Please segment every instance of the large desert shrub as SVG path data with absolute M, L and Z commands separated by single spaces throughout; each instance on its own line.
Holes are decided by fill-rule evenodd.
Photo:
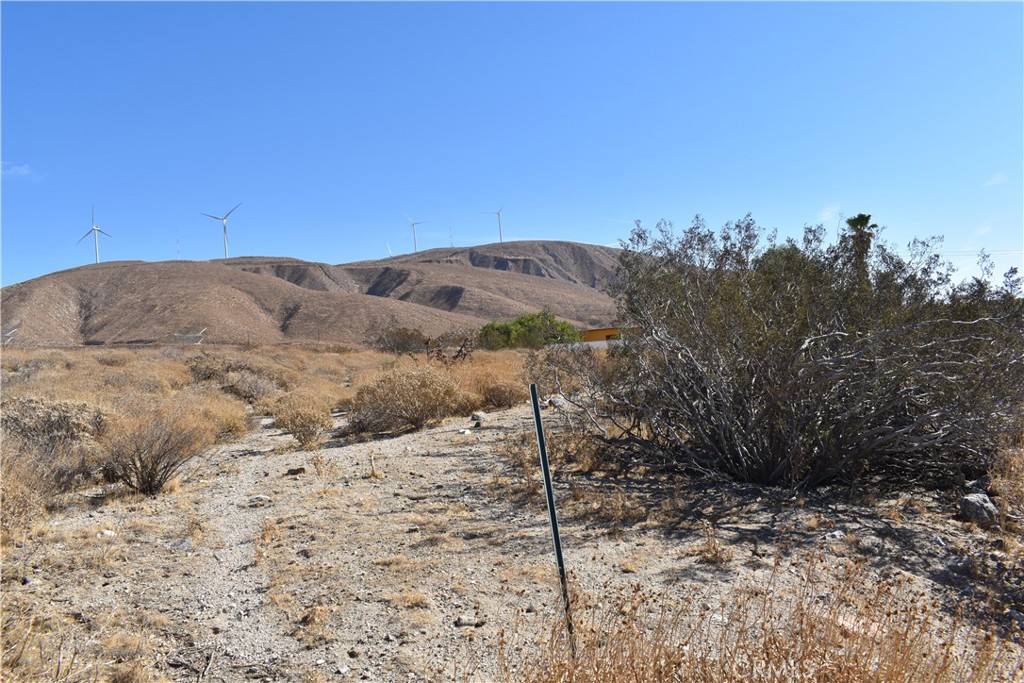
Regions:
M 975 477 L 986 469 L 1003 436 L 1019 425 L 1024 397 L 1024 320 L 1019 278 L 1011 271 L 999 286 L 979 278 L 955 287 L 932 242 L 913 241 L 908 258 L 901 257 L 877 238 L 878 228 L 863 214 L 851 219 L 837 244 L 826 246 L 822 227 L 806 229 L 802 242 L 766 240 L 750 216 L 713 232 L 699 218 L 678 236 L 666 222 L 653 233 L 638 225 L 621 257 L 617 296 L 625 342 L 609 353 L 612 370 L 591 368 L 597 376 L 587 403 L 591 413 L 616 424 L 616 442 L 625 456 L 653 464 L 728 476 L 742 481 L 796 487 L 880 477 L 894 484 L 944 485 Z
M 152 495 L 159 493 L 165 484 L 206 447 L 215 442 L 216 426 L 198 411 L 181 403 L 167 403 L 138 409 L 117 418 L 104 441 L 107 454 L 105 472 L 109 478 L 143 494 Z
M 353 402 L 350 419 L 353 426 L 364 431 L 381 432 L 405 428 L 420 428 L 434 421 L 464 412 L 470 400 L 447 372 L 429 365 L 420 367 L 395 367 L 381 374 L 374 380 L 359 389 Z

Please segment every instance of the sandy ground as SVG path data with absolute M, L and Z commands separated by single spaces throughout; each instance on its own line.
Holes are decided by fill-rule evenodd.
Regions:
M 37 543 L 11 551 L 5 569 L 4 591 L 22 604 L 45 604 L 72 618 L 102 639 L 110 660 L 139 661 L 155 674 L 174 681 L 397 681 L 496 680 L 499 648 L 511 653 L 547 638 L 549 619 L 560 609 L 559 587 L 544 501 L 498 453 L 504 440 L 532 433 L 531 413 L 526 406 L 490 415 L 479 427 L 458 419 L 417 433 L 353 444 L 331 441 L 316 451 L 297 450 L 294 438 L 266 424 L 237 442 L 215 448 L 198 461 L 179 489 L 154 498 L 117 498 L 57 514 Z M 869 576 L 904 575 L 909 583 L 947 599 L 959 590 L 947 571 L 951 562 L 985 548 L 990 537 L 953 519 L 950 501 L 898 499 L 876 501 L 871 509 L 829 501 L 802 501 L 746 489 L 705 489 L 662 498 L 627 480 L 612 485 L 583 483 L 558 485 L 563 541 L 574 593 L 600 599 L 639 586 L 670 601 L 716 605 L 738 587 L 801 580 L 812 555 L 827 572 L 857 561 Z M 723 549 L 721 562 L 708 561 L 713 548 Z

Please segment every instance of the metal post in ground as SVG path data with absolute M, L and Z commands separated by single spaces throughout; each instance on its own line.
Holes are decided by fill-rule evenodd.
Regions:
M 573 658 L 576 652 L 571 613 L 571 606 L 568 588 L 567 578 L 562 551 L 549 464 L 541 416 L 537 385 L 531 384 L 530 389 L 539 451 L 551 528 L 554 549 L 561 587 L 561 593 L 570 647 Z

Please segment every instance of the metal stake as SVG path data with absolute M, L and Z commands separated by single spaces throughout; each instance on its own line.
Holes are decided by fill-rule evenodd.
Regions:
M 570 648 L 574 659 L 576 651 L 571 614 L 571 605 L 569 596 L 567 579 L 560 539 L 550 470 L 540 410 L 537 385 L 531 383 L 530 390 L 538 444 L 543 475 L 554 549 L 560 579 L 562 599 Z

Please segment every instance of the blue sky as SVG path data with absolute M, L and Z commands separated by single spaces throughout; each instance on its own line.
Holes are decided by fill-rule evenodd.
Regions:
M 419 248 L 497 242 L 496 211 L 501 205 L 504 239 L 562 239 L 611 245 L 628 236 L 634 218 L 651 225 L 663 217 L 685 227 L 698 212 L 714 227 L 749 213 L 763 226 L 796 236 L 806 224 L 836 225 L 842 215 L 870 212 L 896 246 L 915 236 L 945 235 L 945 255 L 969 275 L 979 248 L 993 253 L 999 273 L 1024 259 L 1024 3 L 1011 3 L 207 3 L 5 3 L 0 6 L 2 25 L 2 281 L 5 285 L 94 261 L 92 238 L 76 244 L 89 228 L 93 203 L 101 235 L 100 260 L 216 259 L 223 256 L 220 224 L 200 213 L 220 214 L 243 201 L 229 220 L 230 255 L 286 256 L 338 263 L 413 251 L 407 215 L 425 223 L 417 228 Z

